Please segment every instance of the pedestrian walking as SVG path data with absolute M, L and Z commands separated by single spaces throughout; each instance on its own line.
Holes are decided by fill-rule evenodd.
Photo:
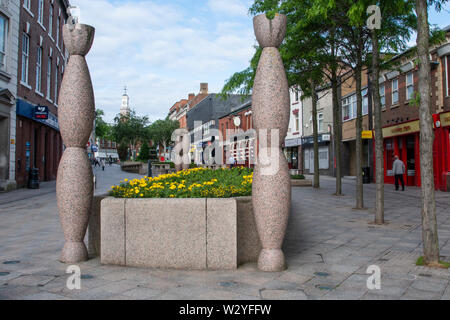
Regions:
M 102 171 L 106 170 L 105 169 L 105 164 L 106 166 L 105 159 L 101 159 L 101 163 Z
M 228 162 L 230 166 L 230 168 L 233 168 L 234 167 L 236 162 L 235 158 L 231 155 L 230 156 Z
M 401 183 L 403 192 L 405 189 L 404 177 L 405 171 L 405 164 L 401 161 L 397 155 L 394 158 L 393 168 L 393 172 L 395 177 L 395 187 L 397 192 L 399 189 L 399 182 Z

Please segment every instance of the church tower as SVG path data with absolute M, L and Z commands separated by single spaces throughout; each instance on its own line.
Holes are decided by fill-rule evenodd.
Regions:
M 125 86 L 124 91 L 124 93 L 122 97 L 122 104 L 120 110 L 121 117 L 122 116 L 128 116 L 130 113 L 129 97 L 127 94 L 127 89 Z

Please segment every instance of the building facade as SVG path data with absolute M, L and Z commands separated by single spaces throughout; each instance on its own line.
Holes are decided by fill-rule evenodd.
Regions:
M 68 53 L 65 48 L 62 35 L 62 27 L 66 23 L 69 4 L 68 0 L 21 0 L 20 5 L 18 68 L 17 92 L 16 149 L 16 178 L 18 186 L 25 186 L 28 180 L 29 173 L 32 168 L 38 168 L 40 181 L 48 181 L 56 179 L 58 165 L 63 151 L 63 146 L 58 123 L 58 99 L 61 82 L 68 57 Z M 44 115 L 36 115 L 37 110 L 44 111 Z
M 301 99 L 301 91 L 296 87 L 292 87 L 290 90 L 290 119 L 287 136 L 285 140 L 284 151 L 288 164 L 290 170 L 295 171 L 299 173 L 303 173 L 303 156 L 302 147 L 303 125 L 303 103 Z
M 332 91 L 331 88 L 325 87 L 327 88 L 320 88 L 317 93 L 318 97 L 317 106 L 317 123 L 318 131 L 319 153 L 319 171 L 321 175 L 328 175 L 332 176 L 334 174 L 333 157 L 332 133 L 333 125 Z M 303 124 L 302 149 L 303 157 L 303 172 L 307 174 L 312 174 L 316 169 L 314 163 L 314 150 L 313 127 L 312 104 L 312 98 L 303 99 L 303 112 L 302 116 Z
M 20 0 L 0 1 L 0 191 L 4 191 L 11 190 L 16 188 L 16 181 L 15 177 L 16 165 L 15 157 L 16 149 L 16 111 L 17 81 L 18 65 L 17 61 L 18 51 L 18 42 L 20 9 Z
M 214 143 L 220 143 L 219 120 L 222 117 L 230 113 L 233 108 L 236 108 L 242 105 L 242 95 L 229 95 L 226 100 L 214 93 L 208 95 L 191 109 L 187 112 L 187 126 L 191 139 L 191 150 L 190 155 L 192 161 L 197 164 L 205 164 L 208 157 L 216 157 L 215 148 L 208 148 Z
M 420 165 L 420 132 L 418 107 L 415 101 L 418 90 L 418 68 L 414 61 L 415 57 L 409 57 L 406 53 L 394 58 L 399 66 L 396 70 L 383 71 L 380 81 L 381 85 L 380 91 L 382 102 L 382 117 L 384 144 L 384 155 L 385 177 L 386 183 L 394 184 L 394 177 L 392 169 L 394 156 L 398 155 L 407 168 L 404 179 L 408 186 L 421 186 Z M 430 48 L 431 64 L 431 105 L 434 123 L 434 137 L 433 151 L 435 188 L 445 191 L 449 191 L 450 177 L 450 94 L 449 79 L 450 73 L 449 69 L 450 61 L 450 27 L 446 27 L 446 41 Z

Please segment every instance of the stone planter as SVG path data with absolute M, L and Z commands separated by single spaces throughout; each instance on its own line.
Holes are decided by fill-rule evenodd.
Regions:
M 311 187 L 312 185 L 312 180 L 306 179 L 291 179 L 291 187 Z
M 100 248 L 101 263 L 106 264 L 126 266 L 199 270 L 218 270 L 235 269 L 242 263 L 257 261 L 261 248 L 253 214 L 251 197 L 247 197 L 227 199 L 119 199 L 108 197 L 101 200 L 99 224 L 95 222 L 95 212 L 91 220 L 90 237 L 92 232 L 94 243 L 89 245 L 90 249 Z

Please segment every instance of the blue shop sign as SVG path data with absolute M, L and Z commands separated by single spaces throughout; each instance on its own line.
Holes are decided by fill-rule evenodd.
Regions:
M 43 119 L 37 118 L 35 116 L 36 106 L 33 105 L 23 100 L 19 99 L 18 98 L 16 104 L 17 108 L 16 109 L 17 115 L 31 119 L 37 122 L 39 122 L 52 128 L 58 131 L 59 131 L 59 125 L 57 116 L 53 114 L 50 112 L 48 112 L 48 117 L 47 119 Z M 48 107 L 46 107 L 47 109 L 48 111 Z
M 34 115 L 34 119 L 38 120 L 47 120 L 49 117 L 49 110 L 48 106 L 44 106 L 38 105 L 39 106 L 35 106 Z

